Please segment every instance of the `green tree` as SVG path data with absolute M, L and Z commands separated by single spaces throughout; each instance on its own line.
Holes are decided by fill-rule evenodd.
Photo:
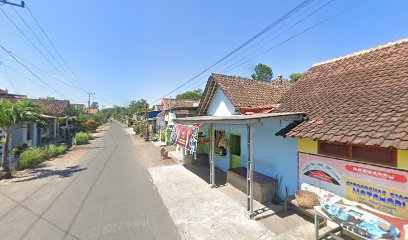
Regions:
M 29 122 L 34 122 L 41 126 L 46 126 L 46 121 L 41 115 L 42 110 L 40 106 L 36 103 L 30 100 L 21 100 L 14 103 L 4 100 L 0 100 L 0 127 L 5 133 L 5 140 L 3 148 L 2 158 L 1 165 L 1 169 L 6 172 L 6 177 L 11 177 L 11 174 L 9 166 L 9 155 L 8 151 L 10 139 L 10 135 L 13 128 L 21 124 Z
M 271 81 L 273 77 L 273 73 L 272 68 L 264 64 L 260 63 L 257 65 L 256 65 L 254 69 L 255 73 L 251 75 L 251 76 L 253 80 L 269 82 Z
M 128 113 L 130 114 L 142 112 L 148 110 L 149 108 L 147 101 L 148 100 L 142 99 L 138 100 L 134 100 L 130 102 L 128 109 Z
M 288 77 L 290 78 L 289 82 L 292 83 L 294 83 L 298 81 L 304 74 L 305 73 L 293 73 Z
M 200 100 L 202 96 L 203 92 L 203 90 L 201 89 L 197 89 L 193 91 L 187 91 L 176 96 L 176 99 L 179 100 Z

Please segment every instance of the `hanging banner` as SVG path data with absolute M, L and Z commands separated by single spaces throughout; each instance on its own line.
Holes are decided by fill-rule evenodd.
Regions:
M 171 138 L 172 136 L 172 143 L 174 143 L 184 147 L 188 150 L 194 152 L 196 151 L 197 140 L 198 132 L 199 127 L 197 126 L 175 124 L 173 127 L 172 133 Z
M 300 184 L 305 183 L 324 189 L 344 198 L 360 203 L 364 204 L 382 212 L 407 219 L 408 219 L 408 172 L 365 164 L 302 153 L 299 153 L 299 178 Z

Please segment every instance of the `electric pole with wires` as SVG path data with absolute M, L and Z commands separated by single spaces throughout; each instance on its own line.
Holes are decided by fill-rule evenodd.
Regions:
M 94 97 L 95 93 L 87 93 L 88 95 L 88 113 L 90 113 L 91 101 L 91 95 L 93 95 Z
M 6 4 L 19 7 L 23 8 L 25 7 L 25 3 L 26 2 L 22 1 L 19 3 L 12 2 L 7 0 L 0 0 L 0 5 L 2 5 Z

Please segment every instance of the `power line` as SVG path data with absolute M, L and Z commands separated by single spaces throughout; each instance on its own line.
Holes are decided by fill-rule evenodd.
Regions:
M 203 74 L 221 62 L 234 54 L 264 34 L 269 31 L 280 23 L 287 19 L 300 10 L 315 0 L 305 0 L 298 5 L 283 16 L 269 25 L 261 31 L 256 34 L 243 43 L 239 46 L 217 61 L 203 70 L 203 71 L 196 75 L 192 78 L 180 85 L 176 88 L 170 92 L 164 95 L 162 98 L 167 96 L 173 93 L 179 89 L 195 79 Z M 161 99 L 161 98 L 155 100 L 152 104 L 156 102 Z
M 365 1 L 366 0 L 362 0 L 344 9 L 339 12 L 328 17 L 305 29 L 277 44 L 271 47 L 257 55 L 251 58 L 250 58 L 238 65 L 233 67 L 233 68 L 227 70 L 227 72 L 231 71 L 244 64 L 248 62 L 252 59 L 260 56 L 270 51 L 299 36 L 309 31 L 322 24 L 339 15 L 359 5 Z
M 12 70 L 19 75 L 28 80 L 32 83 L 42 88 L 47 88 L 47 86 L 45 86 L 37 82 L 31 78 L 25 75 L 19 70 L 11 66 L 8 66 L 8 68 Z M 52 91 L 49 89 L 48 89 L 48 90 Z
M 253 52 L 250 54 L 234 63 L 229 67 L 222 72 L 226 73 L 231 71 L 239 67 L 253 59 L 262 55 L 276 48 L 293 39 L 309 31 L 323 23 L 328 21 L 333 18 L 359 5 L 365 1 L 366 0 L 362 0 L 362 1 L 356 3 L 344 9 L 339 12 L 328 17 L 297 33 L 288 38 L 269 48 L 257 55 L 242 62 L 241 61 L 246 58 L 250 55 L 252 55 Z M 200 86 L 205 84 L 207 82 L 203 82 L 193 86 L 193 88 L 196 87 Z M 315 12 L 319 10 L 323 7 L 327 5 L 329 3 L 327 3 L 315 11 L 313 12 Z M 288 30 L 294 26 L 295 25 L 291 26 Z M 258 48 L 254 51 L 256 51 L 261 48 Z M 296 26 L 299 23 L 295 23 Z M 265 46 L 265 44 L 261 46 L 261 47 Z M 241 63 L 237 65 L 240 61 Z
M 0 5 L 4 5 L 6 4 L 19 7 L 24 8 L 25 6 L 25 2 L 23 1 L 19 2 L 21 3 L 19 4 L 5 0 L 0 0 L 0 3 L 3 3 Z
M 255 52 L 267 45 L 270 41 L 275 39 L 284 34 L 297 25 L 303 22 L 308 18 L 315 14 L 322 9 L 334 1 L 335 0 L 330 0 L 319 7 L 310 13 L 298 20 L 296 22 L 283 32 L 279 34 L 270 40 L 265 44 L 264 44 L 257 48 L 249 54 L 246 55 L 238 60 L 228 67 L 223 70 L 222 73 L 226 72 L 233 66 L 244 59 L 251 55 Z M 222 68 L 236 59 L 240 56 L 242 56 L 244 53 L 258 45 L 273 33 L 277 32 L 289 24 L 287 23 L 272 32 L 266 37 L 257 42 L 248 48 L 244 50 L 219 67 L 214 71 L 216 71 Z M 190 86 L 189 88 L 194 88 L 204 84 L 200 82 L 207 76 L 204 76 Z M 319 2 L 316 6 L 320 5 L 320 3 Z M 305 11 L 307 12 L 309 9 Z
M 286 33 L 290 30 L 306 20 L 308 18 L 312 16 L 327 6 L 335 0 L 331 0 L 325 3 L 321 6 L 296 22 L 283 32 L 279 34 L 270 40 L 274 40 Z M 227 72 L 235 66 L 236 64 L 252 55 L 259 50 L 269 44 L 267 43 L 265 44 L 264 44 L 252 51 L 248 54 L 241 58 L 237 61 L 228 67 L 224 72 Z
M 20 76 L 28 80 L 32 83 L 42 88 L 48 88 L 46 89 L 53 93 L 54 93 L 53 91 L 40 83 L 27 76 L 18 69 L 9 65 L 7 67 L 14 72 Z M 74 103 L 77 102 L 84 102 L 87 100 L 82 100 L 84 101 L 73 101 Z
M 7 79 L 12 88 L 13 88 L 14 92 L 18 94 L 18 92 L 16 88 L 11 80 L 7 70 L 7 67 L 5 62 L 3 58 L 3 56 L 0 52 L 0 56 L 1 60 L 0 65 L 2 64 L 4 67 L 5 78 Z
M 69 74 L 56 58 L 54 56 L 50 51 L 44 44 L 31 27 L 24 18 L 20 15 L 18 11 L 13 7 L 14 8 L 12 8 L 21 21 L 22 21 L 32 34 L 37 40 L 40 44 L 47 52 L 55 61 L 60 68 L 67 74 L 67 76 L 71 77 Z M 70 81 L 71 83 L 75 84 L 74 82 Z
M 54 50 L 67 68 L 72 74 L 75 78 L 77 78 L 76 74 L 74 72 L 62 55 L 56 47 L 55 45 L 48 35 L 45 31 L 43 27 L 41 26 L 39 22 L 31 11 L 29 7 L 29 6 L 26 5 L 26 8 L 39 29 L 41 30 L 43 34 L 46 38 Z M 82 81 L 78 80 L 78 81 L 87 91 L 91 91 L 84 85 L 83 85 Z
M 46 85 L 46 86 L 57 94 L 71 101 L 76 102 L 76 101 L 66 96 L 58 91 L 42 79 L 37 75 L 29 68 L 15 57 L 14 56 L 11 52 L 7 50 L 4 46 L 0 45 L 0 49 L 1 48 L 19 64 L 29 72 L 37 79 Z
M 26 60 L 19 56 L 15 54 L 13 55 L 21 61 L 40 72 L 44 75 L 48 75 L 46 76 L 56 80 L 61 83 L 74 89 L 81 92 L 86 93 L 86 91 L 68 83 L 59 78 L 57 75 L 51 74 L 40 68 L 31 63 L 27 60 Z
M 25 38 L 38 53 L 46 60 L 50 63 L 53 68 L 59 72 L 62 76 L 69 81 L 59 69 L 50 61 L 48 57 L 46 57 L 44 53 L 36 46 L 26 34 L 24 31 L 22 31 L 20 27 L 8 16 L 2 8 L 0 8 L 0 10 L 7 18 L 12 24 Z

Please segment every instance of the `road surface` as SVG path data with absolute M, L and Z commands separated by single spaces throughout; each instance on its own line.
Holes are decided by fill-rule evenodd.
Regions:
M 144 151 L 143 145 L 135 146 L 130 137 L 118 123 L 113 123 L 103 137 L 97 139 L 95 144 L 83 158 L 78 166 L 70 167 L 63 173 L 59 172 L 40 179 L 6 185 L 0 185 L 0 239 L 116 239 L 180 239 L 177 231 L 158 193 L 153 186 L 145 164 L 152 153 Z

